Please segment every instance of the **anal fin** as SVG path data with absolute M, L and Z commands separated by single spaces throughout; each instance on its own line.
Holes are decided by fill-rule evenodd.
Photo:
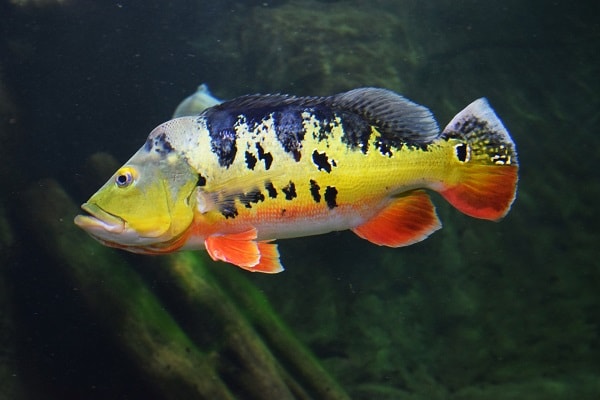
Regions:
M 255 228 L 236 234 L 213 235 L 205 239 L 205 246 L 208 253 L 213 260 L 221 260 L 235 265 L 239 267 L 253 272 L 274 273 L 281 272 L 283 268 L 279 260 L 279 253 L 276 244 L 272 244 L 265 241 L 256 242 L 257 232 Z
M 426 192 L 422 190 L 415 190 L 392 200 L 390 204 L 368 221 L 351 230 L 360 237 L 380 246 L 398 247 L 406 246 L 423 240 L 442 226 L 435 212 L 435 208 Z

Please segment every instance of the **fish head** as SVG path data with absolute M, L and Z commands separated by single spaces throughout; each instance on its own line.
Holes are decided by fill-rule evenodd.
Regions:
M 106 182 L 81 208 L 89 214 L 76 216 L 74 223 L 103 244 L 139 253 L 153 253 L 169 251 L 188 229 L 193 219 L 193 195 L 199 175 L 189 165 L 184 157 L 173 151 L 159 153 L 147 145 L 141 149 Z

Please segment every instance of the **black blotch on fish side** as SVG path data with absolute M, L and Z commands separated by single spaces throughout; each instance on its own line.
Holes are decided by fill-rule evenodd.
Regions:
M 289 184 L 282 188 L 283 193 L 284 192 L 286 200 L 291 200 L 297 197 L 296 189 L 295 188 L 295 184 L 291 181 L 290 180 Z
M 333 209 L 333 208 L 337 207 L 336 199 L 338 192 L 336 188 L 331 186 L 327 186 L 324 194 L 324 198 L 329 209 Z
M 374 146 L 379 150 L 382 155 L 386 155 L 391 158 L 393 155 L 392 149 L 399 151 L 402 147 L 403 143 L 401 138 L 390 135 L 380 135 L 375 141 Z
M 214 108 L 209 108 L 204 115 L 211 142 L 211 151 L 218 156 L 219 166 L 228 167 L 233 163 L 237 151 L 236 144 L 236 134 L 233 128 L 237 117 L 226 111 L 220 111 Z
M 239 198 L 241 203 L 247 208 L 252 208 L 251 203 L 257 203 L 265 200 L 265 196 L 264 195 L 261 191 L 257 189 L 240 195 Z
M 340 117 L 342 124 L 343 131 L 342 142 L 344 143 L 354 150 L 358 148 L 365 154 L 367 154 L 369 145 L 369 140 L 371 136 L 371 125 L 360 116 L 355 114 L 347 113 L 343 113 Z
M 221 214 L 227 219 L 230 218 L 235 218 L 238 214 L 237 207 L 236 209 L 234 198 L 229 198 L 231 199 L 227 199 L 223 200 L 219 206 Z
M 331 134 L 333 127 L 337 126 L 337 124 L 334 119 L 335 119 L 335 115 L 329 107 L 314 107 L 311 112 L 314 118 L 317 122 L 313 126 L 314 129 L 312 134 L 313 138 L 320 142 L 327 139 Z
M 263 160 L 265 165 L 265 170 L 269 170 L 273 161 L 273 157 L 270 152 L 265 152 L 260 143 L 257 142 L 255 143 L 258 154 L 258 158 L 259 160 Z
M 245 153 L 245 161 L 248 169 L 253 170 L 257 162 L 257 158 L 251 153 L 247 151 Z
M 150 138 L 148 138 L 144 146 L 145 150 L 149 152 L 153 149 L 157 153 L 164 156 L 164 155 L 168 154 L 174 150 L 170 143 L 166 138 L 166 134 L 163 132 Z
M 198 174 L 198 176 L 196 186 L 197 186 L 201 187 L 206 185 L 207 181 L 205 177 L 200 174 Z
M 153 139 L 149 137 L 148 137 L 144 145 L 144 150 L 148 152 L 150 152 L 153 146 Z
M 300 162 L 301 154 L 300 149 L 301 149 L 305 134 L 303 123 L 303 119 L 299 110 L 293 109 L 284 109 L 272 113 L 273 122 L 277 138 L 285 151 L 291 154 L 296 162 Z
M 316 150 L 315 150 L 312 155 L 313 163 L 317 166 L 318 170 L 323 170 L 327 172 L 327 173 L 331 173 L 332 167 L 329 163 L 329 161 L 328 157 L 326 153 L 320 153 Z
M 319 203 L 321 199 L 321 195 L 319 191 L 320 191 L 320 187 L 315 180 L 310 180 L 310 192 L 313 198 L 316 203 Z
M 267 191 L 269 197 L 274 199 L 275 198 L 277 197 L 277 191 L 271 181 L 265 183 L 265 188 Z

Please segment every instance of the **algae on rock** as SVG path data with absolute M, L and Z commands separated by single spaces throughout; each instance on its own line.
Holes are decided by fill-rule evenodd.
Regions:
M 415 51 L 407 40 L 403 24 L 398 16 L 377 8 L 344 2 L 290 1 L 278 7 L 256 7 L 240 22 L 241 32 L 239 43 L 242 60 L 248 60 L 245 73 L 254 90 L 278 92 L 286 91 L 298 94 L 327 95 L 359 86 L 380 86 L 401 91 L 405 85 L 400 71 L 407 73 L 416 67 Z

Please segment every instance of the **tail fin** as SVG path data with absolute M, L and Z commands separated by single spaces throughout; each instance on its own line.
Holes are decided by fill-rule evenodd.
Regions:
M 452 178 L 440 192 L 452 205 L 462 212 L 473 217 L 492 220 L 498 220 L 507 214 L 515 198 L 518 178 L 518 163 L 515 145 L 506 129 L 485 98 L 480 98 L 472 103 L 454 117 L 442 133 L 442 137 L 448 139 L 455 139 L 459 142 L 455 147 L 456 157 L 460 164 Z

